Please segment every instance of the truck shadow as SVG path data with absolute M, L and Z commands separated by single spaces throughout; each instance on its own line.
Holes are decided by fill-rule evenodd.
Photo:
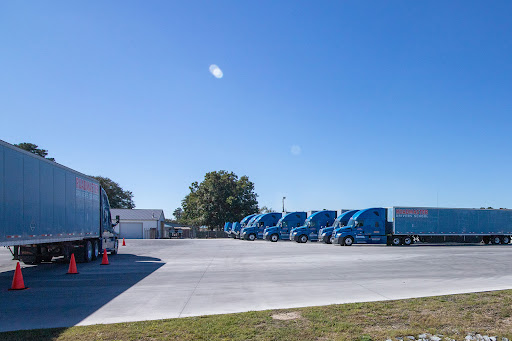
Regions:
M 0 340 L 26 338 L 7 332 L 25 329 L 59 328 L 45 332 L 48 336 L 42 340 L 52 340 L 66 329 L 61 327 L 69 327 L 77 324 L 154 272 L 165 264 L 161 259 L 130 254 L 119 254 L 109 257 L 110 265 L 100 267 L 101 259 L 88 263 L 77 264 L 79 275 L 67 275 L 68 265 L 57 261 L 32 267 L 22 268 L 24 283 L 30 289 L 18 291 L 9 291 L 15 270 L 0 272 Z M 17 263 L 13 261 L 13 270 Z

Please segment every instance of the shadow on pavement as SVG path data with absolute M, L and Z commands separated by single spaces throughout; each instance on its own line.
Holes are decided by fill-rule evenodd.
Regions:
M 14 273 L 16 262 L 12 262 L 14 270 L 0 273 L 0 337 L 0 341 L 6 339 L 10 333 L 3 334 L 1 332 L 28 329 L 67 327 L 73 326 L 92 314 L 119 295 L 139 282 L 164 265 L 160 259 L 129 254 L 120 254 L 109 257 L 110 265 L 100 266 L 101 259 L 86 264 L 82 263 L 77 264 L 79 275 L 67 275 L 68 264 L 56 262 L 25 268 L 22 263 L 22 272 L 25 285 L 30 289 L 19 291 L 9 291 Z M 57 337 L 65 328 L 59 331 L 48 331 L 48 340 Z

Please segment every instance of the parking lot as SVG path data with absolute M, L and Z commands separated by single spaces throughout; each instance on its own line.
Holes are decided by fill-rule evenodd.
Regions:
M 8 292 L 12 280 L 15 264 L 7 249 L 0 247 L 0 331 L 157 319 L 269 309 L 394 299 L 512 288 L 512 245 L 491 246 L 477 245 L 414 245 L 410 247 L 362 246 L 345 247 L 315 243 L 299 244 L 292 242 L 243 241 L 229 239 L 205 240 L 127 240 L 127 247 L 120 247 L 120 254 L 109 257 L 110 265 L 100 267 L 100 261 L 78 265 L 79 275 L 66 275 L 67 264 L 54 263 L 35 266 L 23 266 L 23 276 L 28 290 Z

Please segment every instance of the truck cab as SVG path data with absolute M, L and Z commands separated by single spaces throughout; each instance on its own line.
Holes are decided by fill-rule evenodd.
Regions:
M 290 232 L 293 228 L 302 226 L 306 218 L 306 212 L 293 212 L 286 214 L 277 222 L 276 226 L 268 227 L 264 230 L 263 239 L 274 242 L 276 242 L 280 239 L 289 239 Z
M 228 237 L 232 238 L 231 234 L 231 230 L 232 224 L 231 222 L 225 222 L 224 227 L 224 231 L 228 236 Z
M 337 211 L 323 210 L 325 211 L 320 211 L 313 214 L 307 218 L 302 226 L 294 228 L 290 233 L 290 239 L 299 243 L 305 243 L 309 240 L 314 241 L 318 241 L 318 234 L 320 229 L 331 226 L 336 218 Z
M 272 213 L 261 214 L 254 220 L 250 226 L 242 228 L 241 232 L 240 239 L 244 239 L 253 241 L 257 239 L 263 239 L 263 233 L 265 228 L 275 226 L 279 220 L 282 216 L 281 213 L 272 212 Z
M 334 238 L 334 243 L 347 246 L 350 246 L 355 243 L 366 244 L 386 244 L 387 240 L 387 229 L 390 225 L 387 221 L 387 210 L 384 208 L 370 208 L 359 211 L 351 217 L 346 226 L 342 227 L 338 229 Z
M 232 226 L 232 228 L 231 233 L 235 239 L 239 239 L 240 237 L 240 233 L 241 229 L 248 226 L 257 215 L 258 214 L 252 214 L 243 218 L 240 223 Z
M 337 217 L 332 226 L 323 228 L 319 232 L 319 240 L 327 244 L 331 244 L 334 240 L 335 231 L 342 227 L 346 226 L 348 222 L 353 215 L 360 210 L 349 210 L 351 211 L 344 212 L 339 216 Z

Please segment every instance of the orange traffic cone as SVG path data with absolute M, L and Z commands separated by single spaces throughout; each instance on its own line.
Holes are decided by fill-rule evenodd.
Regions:
M 22 290 L 27 289 L 24 284 L 23 278 L 20 266 L 20 265 L 19 261 L 16 266 L 16 268 L 13 279 L 11 288 L 8 290 Z
M 109 265 L 109 263 L 106 250 L 104 250 L 102 261 L 101 265 Z
M 123 240 L 122 246 L 126 246 L 125 239 L 124 237 Z
M 75 260 L 74 253 L 71 256 L 69 267 L 67 274 L 78 274 L 78 273 Z

